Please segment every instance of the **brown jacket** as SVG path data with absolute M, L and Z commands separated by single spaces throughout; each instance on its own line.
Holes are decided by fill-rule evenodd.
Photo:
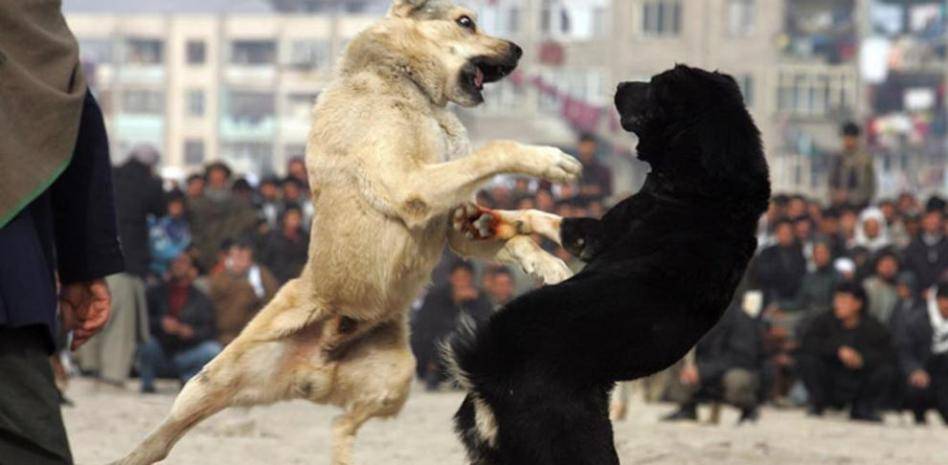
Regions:
M 215 308 L 218 333 L 218 340 L 223 346 L 235 339 L 256 314 L 262 308 L 271 300 L 279 288 L 278 282 L 269 270 L 260 265 L 261 280 L 264 290 L 264 294 L 261 298 L 257 296 L 251 283 L 246 275 L 238 275 L 225 271 L 212 276 L 210 283 L 210 296 Z
M 62 16 L 60 0 L 17 0 L 0 2 L 0 135 L 0 228 L 52 183 L 62 172 L 70 161 L 75 145 L 87 87 L 80 66 L 78 45 Z

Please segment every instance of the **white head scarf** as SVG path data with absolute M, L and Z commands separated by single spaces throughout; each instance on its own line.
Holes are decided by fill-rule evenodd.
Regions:
M 879 208 L 871 207 L 863 211 L 855 228 L 855 245 L 864 247 L 874 253 L 893 244 L 889 235 L 888 226 L 883 213 Z M 875 220 L 879 225 L 879 234 L 873 238 L 869 238 L 866 234 L 864 227 L 864 223 L 869 220 Z

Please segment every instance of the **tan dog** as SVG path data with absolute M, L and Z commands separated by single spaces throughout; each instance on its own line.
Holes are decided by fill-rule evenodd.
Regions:
M 465 129 L 447 106 L 451 102 L 465 106 L 481 104 L 483 84 L 503 78 L 514 69 L 522 51 L 515 44 L 480 34 L 473 13 L 443 0 L 395 0 L 387 17 L 355 38 L 347 48 L 335 79 L 316 104 L 307 160 L 316 208 L 308 263 L 300 278 L 289 282 L 230 345 L 181 391 L 168 418 L 119 465 L 147 465 L 164 459 L 172 447 L 192 426 L 226 407 L 267 404 L 297 398 L 341 407 L 344 411 L 333 424 L 333 464 L 351 464 L 355 433 L 368 418 L 397 415 L 409 394 L 415 361 L 409 349 L 406 320 L 408 305 L 426 283 L 446 244 L 462 255 L 517 263 L 551 284 L 570 276 L 567 267 L 524 236 L 484 241 L 451 228 L 451 209 L 472 199 L 480 185 L 499 173 L 516 173 L 562 182 L 574 179 L 582 169 L 578 162 L 557 149 L 497 141 L 471 153 Z

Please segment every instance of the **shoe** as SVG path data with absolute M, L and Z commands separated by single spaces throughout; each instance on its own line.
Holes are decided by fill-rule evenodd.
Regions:
M 807 410 L 807 415 L 811 417 L 822 417 L 824 414 L 824 407 L 816 405 L 810 405 Z
M 914 424 L 918 426 L 924 426 L 928 424 L 926 415 L 926 411 L 917 411 L 913 412 Z
M 853 410 L 850 415 L 851 420 L 856 421 L 872 423 L 883 423 L 883 419 L 877 412 L 869 410 Z
M 696 409 L 693 407 L 683 407 L 678 410 L 662 418 L 661 421 L 668 422 L 693 421 L 698 421 Z
M 157 392 L 156 388 L 152 385 L 146 386 L 143 385 L 139 391 L 143 394 L 156 394 Z
M 741 410 L 741 414 L 737 424 L 741 425 L 745 423 L 756 423 L 759 419 L 759 411 L 755 406 L 750 408 L 745 408 Z

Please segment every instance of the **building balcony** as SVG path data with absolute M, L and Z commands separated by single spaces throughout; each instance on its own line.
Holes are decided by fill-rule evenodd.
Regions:
M 225 70 L 225 78 L 229 83 L 243 85 L 252 85 L 271 86 L 275 84 L 277 75 L 277 68 L 273 65 L 229 65 Z
M 111 69 L 112 78 L 118 82 L 140 85 L 164 85 L 166 78 L 166 74 L 164 66 L 160 64 L 125 64 Z
M 231 116 L 220 119 L 220 138 L 225 141 L 237 142 L 244 141 L 272 141 L 276 134 L 277 125 L 276 120 L 273 116 L 261 118 L 235 118 Z

